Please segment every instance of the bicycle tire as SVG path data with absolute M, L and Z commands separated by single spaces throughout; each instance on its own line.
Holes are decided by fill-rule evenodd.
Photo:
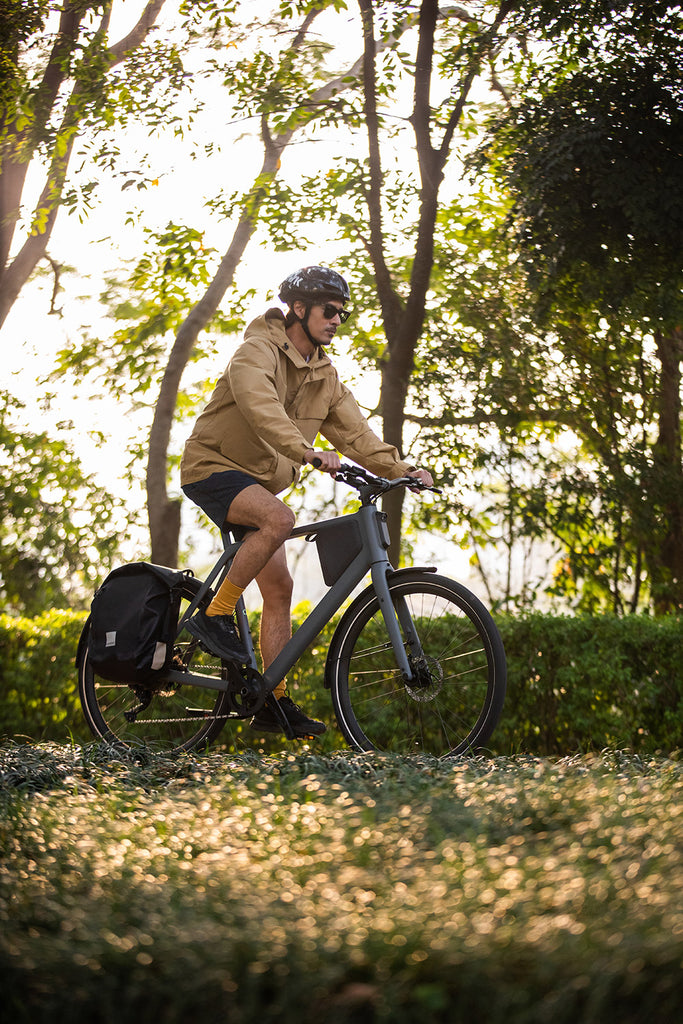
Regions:
M 138 749 L 143 748 L 170 753 L 205 748 L 216 739 L 229 717 L 229 701 L 227 693 L 193 685 L 159 682 L 150 687 L 106 680 L 96 675 L 90 663 L 87 643 L 79 664 L 79 697 L 86 722 L 96 737 L 120 748 Z M 176 666 L 196 672 L 226 677 L 226 663 L 202 651 L 193 637 L 183 631 L 175 647 Z M 189 600 L 193 595 L 192 587 L 182 596 Z M 147 706 L 140 710 L 141 706 L 149 698 Z
M 492 617 L 481 601 L 461 584 L 442 576 L 418 570 L 399 572 L 388 584 L 395 609 L 403 601 L 411 613 L 425 656 L 418 684 L 405 683 L 393 653 L 374 587 L 364 590 L 346 611 L 336 629 L 328 653 L 326 675 L 338 724 L 347 742 L 358 751 L 376 750 L 402 754 L 421 753 L 442 757 L 476 752 L 489 740 L 501 713 L 505 697 L 507 669 L 503 643 Z

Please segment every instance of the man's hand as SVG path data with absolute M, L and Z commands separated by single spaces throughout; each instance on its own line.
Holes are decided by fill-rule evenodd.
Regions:
M 425 470 L 420 469 L 409 472 L 405 475 L 417 479 L 424 485 L 428 487 L 433 487 L 434 483 L 433 479 L 430 473 Z
M 304 462 L 312 465 L 315 464 L 315 468 L 335 476 L 341 465 L 341 461 L 337 453 L 332 451 L 311 449 L 304 454 Z

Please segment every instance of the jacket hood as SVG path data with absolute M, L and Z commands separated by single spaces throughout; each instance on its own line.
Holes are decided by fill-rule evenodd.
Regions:
M 275 307 L 268 310 L 265 314 L 254 319 L 246 328 L 244 338 L 246 343 L 256 341 L 263 343 L 270 342 L 286 353 L 291 360 L 298 366 L 320 367 L 329 364 L 331 360 L 323 348 L 317 347 L 308 363 L 289 339 L 285 329 L 285 318 L 281 309 Z

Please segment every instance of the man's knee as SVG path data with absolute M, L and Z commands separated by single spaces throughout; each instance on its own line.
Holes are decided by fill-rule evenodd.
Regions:
M 292 511 L 277 498 L 261 510 L 258 517 L 257 528 L 274 539 L 278 545 L 283 543 L 290 536 L 295 524 L 295 517 Z
M 274 505 L 264 525 L 273 530 L 284 540 L 291 534 L 295 524 L 295 517 L 292 511 L 283 503 L 279 502 L 279 507 Z
M 228 519 L 238 524 L 247 526 L 275 536 L 284 540 L 292 531 L 295 520 L 293 512 L 283 502 L 260 485 L 253 485 L 236 496 L 228 509 Z

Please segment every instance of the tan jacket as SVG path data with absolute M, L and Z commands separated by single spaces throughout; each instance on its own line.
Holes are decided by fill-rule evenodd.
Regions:
M 275 495 L 298 480 L 305 452 L 313 448 L 317 434 L 321 433 L 335 449 L 370 471 L 393 479 L 416 467 L 400 460 L 397 450 L 384 442 L 372 431 L 351 393 L 340 381 L 333 365 L 322 349 L 317 349 L 308 364 L 286 336 L 283 313 L 278 309 L 272 309 L 248 325 L 243 343 L 235 352 L 186 444 L 181 462 L 181 484 L 185 485 L 226 470 L 240 470 L 251 475 Z

